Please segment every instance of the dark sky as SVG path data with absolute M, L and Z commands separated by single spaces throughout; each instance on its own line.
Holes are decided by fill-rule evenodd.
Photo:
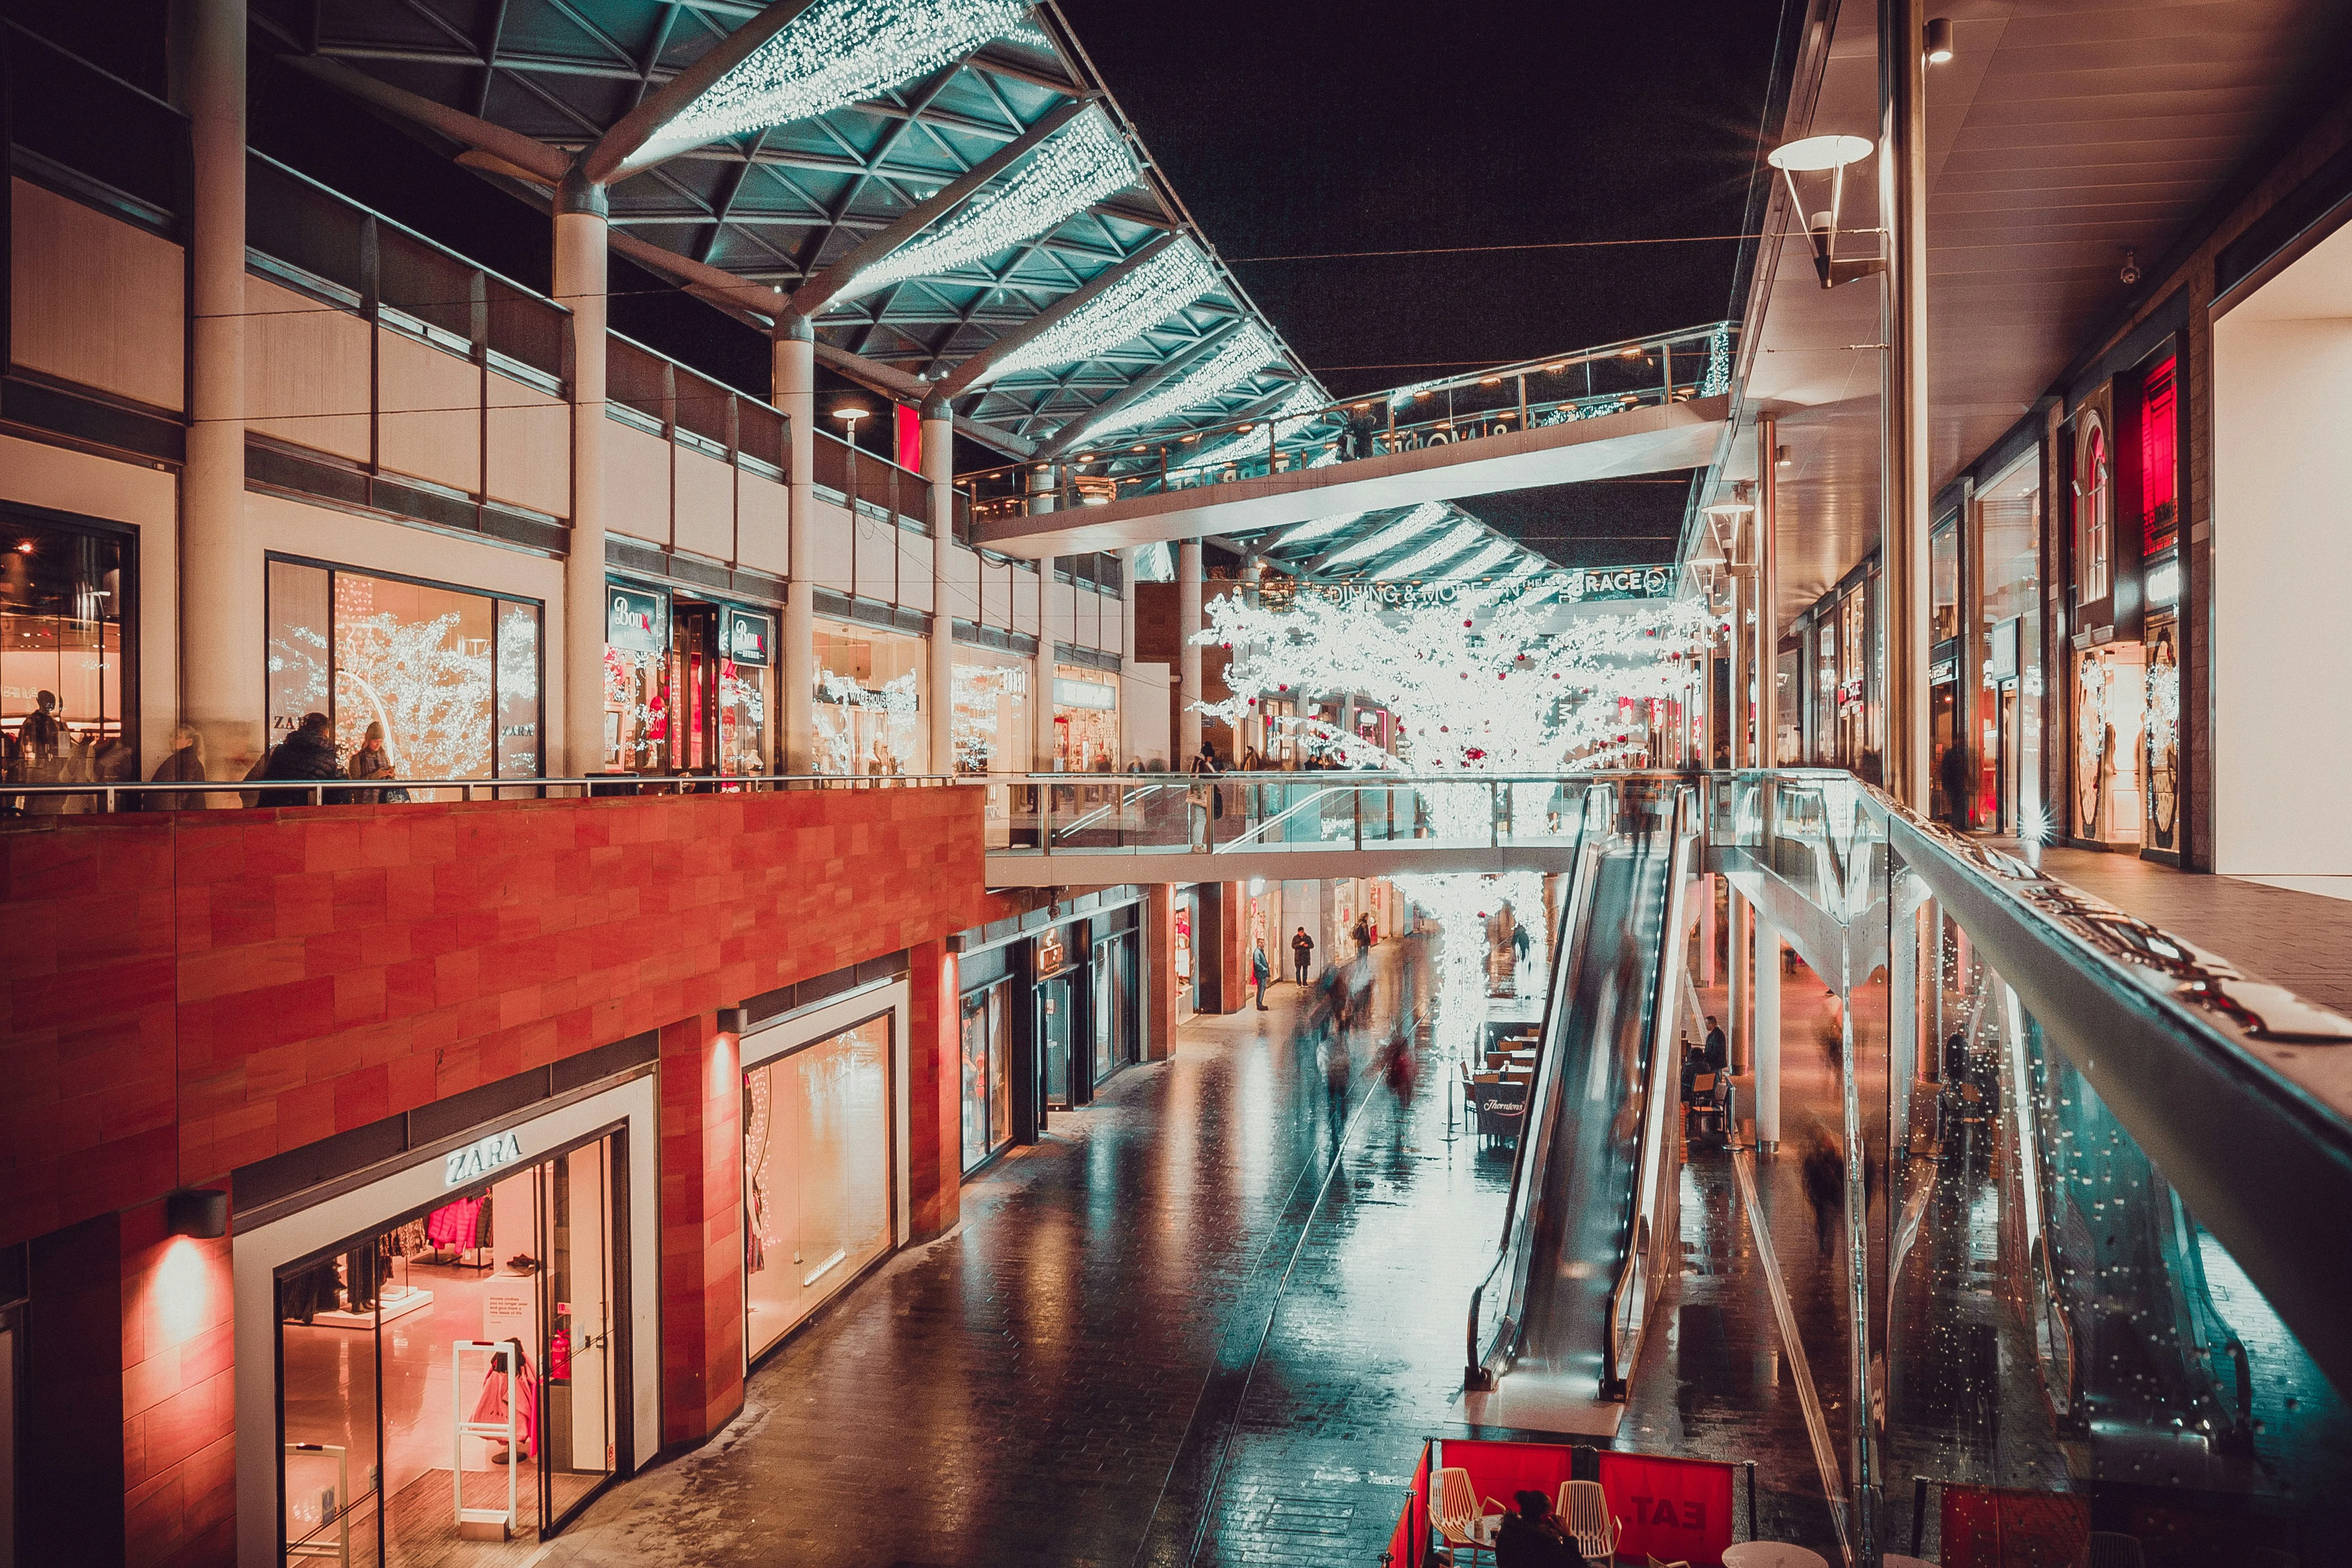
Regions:
M 1306 253 L 1515 246 L 1738 234 L 1744 217 L 1781 5 L 1775 0 L 1580 0 L 1437 5 L 1292 0 L 1062 0 L 1080 40 L 1201 227 L 1306 364 L 1338 395 L 1723 319 L 1731 314 L 1737 242 L 1511 250 L 1287 261 L 1248 259 Z M 1686 476 L 1655 476 L 1465 500 L 1465 509 L 1567 565 L 1670 560 L 1687 495 Z

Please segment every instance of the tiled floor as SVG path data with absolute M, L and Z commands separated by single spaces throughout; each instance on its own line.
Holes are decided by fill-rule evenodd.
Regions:
M 2233 878 L 2182 872 L 2129 855 L 2050 848 L 2041 855 L 2044 872 L 2217 953 L 2250 974 L 2276 983 L 2336 1011 L 2352 1014 L 2352 900 Z

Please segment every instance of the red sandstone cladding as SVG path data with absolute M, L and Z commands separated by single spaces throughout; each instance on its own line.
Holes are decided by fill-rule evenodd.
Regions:
M 984 908 L 979 791 L 960 788 L 250 810 L 34 818 L 0 830 L 0 1058 L 10 1092 L 0 1102 L 0 1246 L 222 1177 L 236 1166 L 516 1072 L 977 924 Z

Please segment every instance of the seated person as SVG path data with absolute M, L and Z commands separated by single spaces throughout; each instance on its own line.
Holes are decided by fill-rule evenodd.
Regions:
M 1540 1490 L 1524 1489 L 1514 1494 L 1519 1511 L 1505 1516 L 1495 1536 L 1496 1568 L 1584 1568 L 1585 1562 L 1577 1544 L 1552 1511 L 1551 1500 Z

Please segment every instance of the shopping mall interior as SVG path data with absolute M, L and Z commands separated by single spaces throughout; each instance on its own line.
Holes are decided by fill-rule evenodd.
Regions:
M 9 0 L 0 16 L 0 1568 L 1151 1564 L 2063 1568 L 2352 1566 L 2352 730 L 2326 691 L 2352 672 L 2329 605 L 2352 561 L 2329 476 L 2352 341 L 2352 6 L 2336 0 L 1787 0 L 1415 15 L 1102 0 Z

